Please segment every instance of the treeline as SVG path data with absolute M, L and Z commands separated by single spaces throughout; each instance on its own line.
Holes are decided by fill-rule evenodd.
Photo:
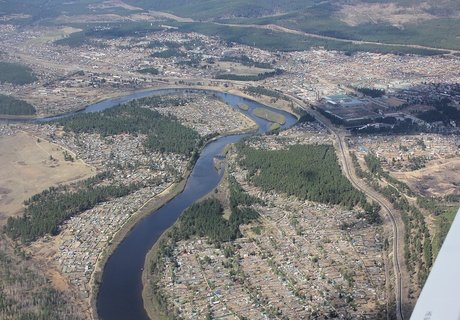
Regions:
M 276 69 L 275 71 L 260 73 L 256 75 L 250 75 L 228 74 L 221 74 L 216 76 L 215 79 L 227 80 L 242 81 L 258 81 L 263 80 L 267 78 L 282 74 L 284 72 L 280 69 Z
M 157 58 L 171 58 L 175 57 L 179 58 L 181 57 L 185 57 L 186 55 L 185 53 L 176 48 L 168 48 L 168 49 L 151 54 L 152 57 Z
M 342 173 L 333 146 L 325 145 L 295 145 L 286 150 L 259 150 L 248 147 L 243 143 L 238 143 L 238 152 L 241 158 L 240 165 L 248 171 L 249 180 L 255 185 L 260 187 L 265 191 L 273 190 L 295 196 L 301 199 L 333 204 L 340 204 L 350 208 L 364 200 L 364 195 L 353 187 L 349 181 Z
M 14 84 L 22 85 L 32 83 L 38 79 L 33 75 L 32 69 L 20 64 L 4 62 L 0 62 L 0 83 L 5 83 L 3 82 Z
M 9 115 L 33 115 L 36 113 L 36 109 L 30 104 L 25 101 L 17 99 L 13 97 L 1 94 L 0 95 L 0 114 Z
M 429 123 L 441 121 L 445 124 L 449 124 L 450 121 L 455 121 L 456 125 L 460 125 L 460 111 L 455 107 L 451 105 L 452 101 L 448 98 L 444 98 L 438 101 L 426 101 L 425 103 L 433 106 L 436 110 L 430 110 L 418 113 L 416 116 L 421 119 Z
M 56 40 L 54 43 L 58 45 L 66 45 L 72 47 L 76 47 L 84 45 L 100 45 L 93 39 L 110 39 L 126 37 L 142 37 L 149 33 L 164 30 L 160 26 L 151 24 L 150 22 L 131 22 L 129 23 L 116 23 L 84 27 L 84 30 L 73 33 L 62 39 Z
M 46 234 L 55 235 L 59 233 L 59 226 L 64 222 L 73 216 L 90 209 L 99 203 L 107 201 L 111 199 L 125 196 L 137 190 L 143 186 L 139 184 L 121 185 L 95 185 L 105 179 L 104 175 L 91 178 L 79 183 L 78 187 L 73 190 L 69 186 L 52 187 L 32 197 L 26 201 L 27 206 L 22 217 L 13 218 L 9 218 L 5 227 L 6 232 L 12 239 L 19 239 L 24 242 L 28 242 L 33 241 Z
M 267 69 L 271 69 L 272 67 L 271 63 L 259 62 L 254 60 L 250 58 L 246 55 L 240 55 L 242 56 L 227 57 L 221 58 L 220 61 L 228 62 L 232 62 L 239 63 L 246 66 Z
M 400 210 L 405 229 L 404 252 L 406 265 L 408 270 L 416 275 L 418 284 L 421 287 L 424 283 L 428 275 L 433 262 L 433 256 L 431 239 L 429 231 L 423 215 L 417 207 L 409 203 L 405 195 L 393 186 L 397 186 L 407 194 L 412 196 L 413 194 L 409 187 L 405 184 L 392 177 L 388 172 L 384 171 L 380 164 L 380 160 L 374 154 L 370 153 L 364 158 L 369 171 L 362 170 L 355 155 L 351 153 L 353 163 L 355 167 L 358 177 L 364 178 L 370 186 L 380 193 L 392 203 L 395 209 Z M 378 180 L 384 177 L 390 184 L 382 187 Z
M 159 70 L 157 68 L 150 67 L 146 68 L 138 69 L 137 72 L 144 74 L 158 75 L 159 74 Z
M 150 97 L 132 101 L 122 105 L 100 112 L 78 114 L 71 117 L 56 120 L 56 122 L 64 126 L 65 130 L 79 133 L 83 132 L 98 133 L 103 136 L 114 135 L 123 133 L 136 134 L 140 133 L 148 135 L 147 139 L 145 143 L 146 148 L 162 152 L 169 152 L 190 155 L 195 148 L 200 138 L 198 133 L 194 130 L 184 126 L 173 116 L 164 116 L 156 111 L 140 107 L 146 104 L 154 103 L 161 100 L 156 97 Z
M 311 115 L 311 114 L 299 107 L 294 107 L 293 109 L 295 113 L 299 115 L 298 123 L 314 122 L 316 120 L 314 116 Z
M 240 226 L 258 218 L 259 214 L 249 206 L 258 203 L 262 204 L 261 200 L 251 196 L 244 191 L 234 177 L 229 176 L 230 206 L 231 214 L 228 220 L 223 217 L 224 210 L 222 205 L 219 200 L 213 198 L 200 202 L 194 204 L 183 213 L 179 220 L 177 227 L 173 232 L 173 237 L 179 239 L 188 239 L 193 236 L 206 237 L 211 241 L 217 243 L 232 241 L 241 236 Z
M 0 238 L 0 284 L 0 319 L 5 320 L 40 320 L 57 319 L 80 320 L 84 319 L 81 311 L 73 303 L 69 296 L 64 293 L 54 289 L 50 282 L 33 262 L 27 254 L 10 241 L 6 240 L 4 234 Z
M 381 89 L 369 88 L 364 87 L 360 87 L 355 89 L 358 91 L 367 96 L 374 98 L 382 97 L 386 93 L 385 90 Z
M 370 172 L 378 177 L 381 177 L 385 178 L 387 182 L 397 187 L 404 192 L 410 196 L 415 195 L 408 185 L 391 176 L 389 172 L 383 169 L 381 165 L 380 160 L 374 153 L 370 152 L 364 157 L 367 166 Z M 357 175 L 362 178 L 366 175 L 361 171 L 357 171 Z M 371 179 L 373 178 L 368 176 L 367 178 Z
M 282 94 L 281 93 L 274 90 L 268 89 L 262 86 L 258 86 L 256 87 L 252 86 L 248 86 L 244 91 L 255 96 L 265 95 L 266 96 L 272 97 L 277 99 L 282 98 Z

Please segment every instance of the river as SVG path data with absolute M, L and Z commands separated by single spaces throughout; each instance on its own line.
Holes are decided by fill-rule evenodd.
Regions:
M 114 251 L 105 264 L 97 298 L 97 311 L 100 318 L 106 320 L 145 320 L 149 319 L 143 305 L 142 292 L 142 271 L 146 255 L 164 231 L 173 225 L 182 212 L 193 203 L 214 189 L 222 177 L 223 172 L 215 169 L 213 161 L 215 156 L 221 155 L 226 145 L 236 142 L 250 134 L 238 134 L 221 137 L 210 143 L 203 149 L 188 179 L 184 190 L 161 208 L 151 213 L 137 223 L 126 236 Z M 259 127 L 258 133 L 263 133 L 269 130 L 269 122 L 255 116 L 253 112 L 255 108 L 266 108 L 284 115 L 287 120 L 281 128 L 287 128 L 295 124 L 297 120 L 293 115 L 287 112 L 271 108 L 254 101 L 231 94 L 211 90 L 191 89 L 157 89 L 135 92 L 126 96 L 107 100 L 91 105 L 79 112 L 41 119 L 36 121 L 48 121 L 78 113 L 97 112 L 131 100 L 154 95 L 161 95 L 182 92 L 203 93 L 218 96 L 235 109 L 245 114 L 255 121 Z M 243 103 L 250 107 L 247 111 L 240 110 L 237 105 Z

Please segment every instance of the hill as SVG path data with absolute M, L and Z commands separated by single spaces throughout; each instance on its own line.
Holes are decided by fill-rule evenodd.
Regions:
M 89 0 L 74 2 L 67 2 L 60 0 L 26 0 L 19 3 L 11 0 L 4 0 L 0 9 L 0 16 L 21 13 L 31 15 L 28 19 L 20 19 L 21 23 L 29 21 L 45 20 L 62 15 L 103 14 L 109 13 L 122 16 L 141 11 L 162 11 L 179 16 L 193 19 L 195 23 L 208 22 L 242 25 L 274 25 L 311 34 L 347 40 L 377 42 L 389 44 L 408 44 L 448 49 L 460 50 L 460 2 L 456 0 L 344 0 L 331 1 L 311 0 L 268 0 L 263 2 L 254 0 L 230 0 L 225 2 L 218 0 L 160 0 L 156 1 L 142 0 L 107 1 L 102 4 L 96 0 Z M 245 32 L 250 34 L 252 29 Z

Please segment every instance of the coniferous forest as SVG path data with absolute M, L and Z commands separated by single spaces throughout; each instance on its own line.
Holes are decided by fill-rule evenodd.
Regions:
M 7 222 L 5 229 L 8 235 L 14 239 L 19 239 L 24 242 L 29 242 L 47 234 L 55 235 L 59 233 L 59 226 L 64 222 L 73 216 L 90 209 L 99 203 L 107 201 L 111 199 L 125 196 L 137 190 L 143 186 L 139 184 L 121 185 L 97 185 L 106 178 L 106 173 L 102 173 L 77 184 L 76 188 L 71 188 L 67 186 L 52 187 L 40 193 L 35 195 L 25 202 L 27 206 L 22 217 L 10 217 Z
M 194 149 L 199 139 L 198 133 L 194 130 L 184 126 L 173 116 L 165 116 L 156 111 L 145 108 L 139 106 L 139 101 L 135 100 L 101 112 L 89 113 L 83 113 L 67 118 L 56 120 L 56 122 L 63 125 L 66 131 L 72 131 L 78 133 L 86 132 L 93 133 L 98 133 L 104 136 L 126 133 L 133 134 L 147 134 L 146 148 L 162 152 L 169 152 L 190 155 Z
M 348 207 L 352 207 L 361 202 L 364 198 L 363 194 L 354 188 L 349 181 L 343 174 L 337 160 L 334 147 L 329 145 L 295 145 L 286 150 L 259 150 L 249 147 L 243 143 L 238 143 L 238 151 L 241 157 L 240 165 L 248 170 L 248 179 L 255 185 L 260 187 L 265 191 L 275 191 L 297 196 L 301 199 L 333 204 L 340 204 Z
M 13 97 L 1 94 L 0 95 L 0 114 L 11 115 L 32 115 L 36 113 L 36 109 L 30 104 L 22 100 L 17 99 Z

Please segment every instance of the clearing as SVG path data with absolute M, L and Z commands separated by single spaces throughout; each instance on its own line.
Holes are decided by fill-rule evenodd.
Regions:
M 407 172 L 392 172 L 391 174 L 397 179 L 407 183 L 412 189 L 426 196 L 431 196 L 440 197 L 453 194 L 459 194 L 460 168 L 460 159 L 456 158 L 451 159 L 444 159 L 432 161 L 426 164 L 426 167 L 418 170 Z
M 0 225 L 3 225 L 8 217 L 20 214 L 23 209 L 23 202 L 35 194 L 45 189 L 58 184 L 73 182 L 77 180 L 86 178 L 95 174 L 95 169 L 80 160 L 70 161 L 64 161 L 64 153 L 65 149 L 57 145 L 23 132 L 18 132 L 14 135 L 10 136 L 0 136 L 0 162 L 2 165 L 0 168 L 0 180 L 2 184 L 0 188 Z M 74 158 L 76 156 L 70 153 Z

